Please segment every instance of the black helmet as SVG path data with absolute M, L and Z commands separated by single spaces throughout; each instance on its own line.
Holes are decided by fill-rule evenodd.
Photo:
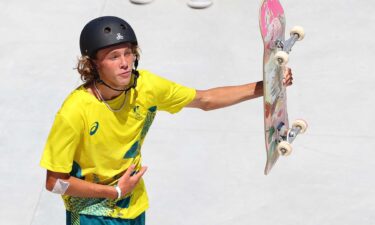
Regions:
M 130 43 L 137 44 L 136 36 L 131 26 L 127 22 L 120 18 L 112 16 L 103 16 L 95 19 L 86 24 L 81 33 L 80 38 L 80 46 L 81 54 L 89 56 L 91 58 L 95 58 L 95 55 L 100 49 L 119 44 L 128 42 Z

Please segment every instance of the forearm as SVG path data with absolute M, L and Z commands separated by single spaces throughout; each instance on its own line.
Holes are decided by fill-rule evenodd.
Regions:
M 56 177 L 56 173 L 48 172 L 48 174 L 54 174 L 55 176 L 47 176 L 46 187 L 49 191 L 52 191 L 59 181 L 59 180 L 69 184 L 67 189 L 66 189 L 64 194 L 70 196 L 88 198 L 102 198 L 117 199 L 117 192 L 113 186 L 108 185 L 104 185 L 93 183 L 83 180 L 67 175 L 60 175 Z
M 117 192 L 113 186 L 93 183 L 73 177 L 71 177 L 67 180 L 70 184 L 68 188 L 65 193 L 67 195 L 78 197 L 89 198 L 103 198 L 116 199 L 117 197 Z
M 248 100 L 253 99 L 259 97 L 263 95 L 263 81 L 258 81 L 260 82 L 256 82 L 243 85 L 235 86 L 220 87 L 206 90 L 204 91 L 200 91 L 195 102 L 196 103 L 192 103 L 191 107 L 195 107 L 200 108 L 206 110 L 212 110 L 229 106 Z

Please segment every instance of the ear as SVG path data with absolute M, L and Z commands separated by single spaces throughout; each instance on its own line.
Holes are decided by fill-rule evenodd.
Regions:
M 92 61 L 92 65 L 93 65 L 95 69 L 99 69 L 100 67 L 97 59 L 92 59 L 94 60 L 90 60 Z

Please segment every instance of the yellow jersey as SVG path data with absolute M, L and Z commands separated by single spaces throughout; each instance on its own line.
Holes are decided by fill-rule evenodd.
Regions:
M 158 110 L 165 111 L 172 113 L 177 113 L 194 99 L 196 92 L 195 90 L 175 83 L 144 70 L 140 70 L 136 88 L 122 94 L 114 99 L 107 102 L 112 109 L 120 108 L 125 101 L 125 107 L 118 112 L 109 110 L 105 104 L 87 91 L 84 86 L 80 86 L 67 97 L 57 114 L 46 143 L 40 164 L 44 168 L 51 171 L 63 173 L 68 173 L 72 176 L 91 182 L 106 185 L 116 185 L 118 180 L 131 164 L 135 164 L 137 171 L 141 166 L 141 146 Z M 88 198 L 82 198 L 63 195 L 64 203 L 67 211 L 79 214 L 129 219 L 135 218 L 148 208 L 148 200 L 143 179 L 142 178 L 131 194 L 119 200 Z

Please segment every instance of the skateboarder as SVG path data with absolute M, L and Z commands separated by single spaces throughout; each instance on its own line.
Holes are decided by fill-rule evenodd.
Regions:
M 40 165 L 47 170 L 46 187 L 51 192 L 62 195 L 66 209 L 66 224 L 124 224 L 141 225 L 145 224 L 145 212 L 148 207 L 148 199 L 142 177 L 148 168 L 142 165 L 141 147 L 157 111 L 176 113 L 186 107 L 210 110 L 224 107 L 261 96 L 263 92 L 261 81 L 238 86 L 222 87 L 200 91 L 177 84 L 145 70 L 138 70 L 139 55 L 137 38 L 131 26 L 121 18 L 107 16 L 97 18 L 91 21 L 83 28 L 80 38 L 80 48 L 82 56 L 79 60 L 77 68 L 84 83 L 67 97 L 56 116 L 45 146 Z M 286 85 L 292 85 L 292 72 L 288 70 L 285 81 Z

